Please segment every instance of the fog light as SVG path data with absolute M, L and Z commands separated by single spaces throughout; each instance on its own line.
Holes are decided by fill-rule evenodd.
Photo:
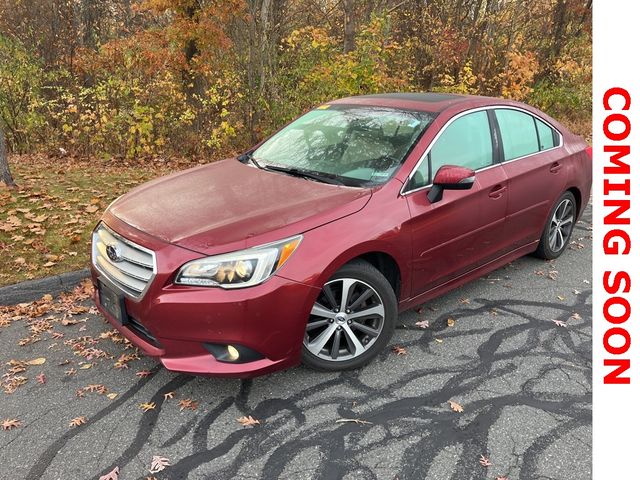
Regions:
M 234 346 L 228 344 L 227 349 L 228 357 L 228 361 L 234 362 L 238 360 L 240 356 L 239 352 L 238 351 Z
M 255 361 L 265 358 L 262 354 L 243 345 L 237 344 L 234 345 L 221 343 L 223 344 L 204 343 L 203 345 L 219 362 L 241 364 Z

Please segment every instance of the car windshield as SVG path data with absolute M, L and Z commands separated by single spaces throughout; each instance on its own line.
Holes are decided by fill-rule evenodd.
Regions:
M 302 116 L 275 134 L 252 153 L 254 163 L 263 168 L 275 167 L 279 171 L 291 173 L 321 181 L 325 178 L 332 183 L 340 183 L 353 186 L 365 186 L 381 184 L 388 181 L 404 160 L 421 135 L 434 118 L 435 114 L 389 108 L 360 106 L 332 105 L 323 105 Z

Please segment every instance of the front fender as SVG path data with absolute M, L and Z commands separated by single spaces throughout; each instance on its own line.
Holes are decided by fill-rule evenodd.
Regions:
M 304 239 L 292 257 L 277 274 L 281 277 L 316 287 L 322 287 L 341 266 L 358 257 L 368 253 L 380 252 L 388 255 L 394 259 L 399 268 L 401 281 L 400 300 L 407 299 L 411 292 L 410 277 L 412 238 L 408 222 L 410 218 L 408 206 L 404 197 L 398 196 L 397 189 L 384 188 L 377 191 L 365 208 L 351 215 L 309 231 L 304 234 Z

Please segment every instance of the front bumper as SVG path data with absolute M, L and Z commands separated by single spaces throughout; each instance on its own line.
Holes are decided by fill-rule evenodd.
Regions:
M 167 287 L 160 296 L 149 298 L 149 292 L 142 301 L 148 304 L 143 318 L 134 314 L 135 308 L 128 299 L 124 301 L 129 314 L 146 328 L 157 341 L 155 345 L 147 340 L 134 329 L 120 323 L 101 307 L 96 289 L 94 299 L 100 311 L 114 327 L 148 356 L 156 357 L 168 370 L 203 375 L 241 377 L 253 377 L 299 364 L 303 336 L 307 318 L 318 291 L 311 287 L 275 276 L 259 286 L 233 291 L 214 289 Z M 265 358 L 245 363 L 219 362 L 205 347 L 204 343 L 242 345 L 259 353 Z M 232 298 L 225 298 L 229 293 Z
M 306 321 L 319 292 L 318 288 L 276 276 L 259 285 L 241 289 L 226 290 L 219 288 L 193 287 L 174 285 L 172 279 L 178 267 L 200 255 L 176 246 L 166 244 L 160 245 L 150 240 L 146 246 L 155 250 L 158 260 L 157 273 L 144 297 L 137 301 L 126 296 L 124 301 L 128 317 L 133 320 L 131 325 L 123 325 L 101 307 L 96 289 L 94 300 L 99 310 L 113 326 L 145 354 L 157 358 L 168 370 L 203 375 L 238 377 L 253 377 L 299 364 Z M 219 361 L 204 344 L 237 345 L 250 349 L 259 354 L 259 359 L 242 363 Z M 99 279 L 109 285 L 110 281 L 92 266 L 92 278 L 95 287 Z M 138 234 L 135 240 L 140 243 L 145 239 Z M 141 334 L 141 327 L 148 335 Z M 120 228 L 121 234 L 128 235 Z

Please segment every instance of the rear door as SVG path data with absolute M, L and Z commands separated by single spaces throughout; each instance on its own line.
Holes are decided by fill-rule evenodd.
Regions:
M 495 258 L 504 250 L 504 224 L 507 207 L 507 176 L 499 162 L 497 138 L 492 133 L 488 113 L 485 109 L 459 115 L 445 125 L 412 173 L 405 186 L 403 193 L 407 200 L 411 216 L 410 225 L 413 241 L 412 264 L 412 296 L 416 296 Z M 441 201 L 432 204 L 427 197 L 434 173 L 443 165 L 460 165 L 475 170 L 476 176 L 473 187 L 469 190 L 446 190 Z
M 561 195 L 566 186 L 567 170 L 563 160 L 562 138 L 557 130 L 539 118 L 523 110 L 512 108 L 495 108 L 492 112 L 495 117 L 502 148 L 503 166 L 509 180 L 508 202 L 505 229 L 505 234 L 512 239 L 514 248 L 533 242 L 539 239 L 549 212 L 557 198 Z

